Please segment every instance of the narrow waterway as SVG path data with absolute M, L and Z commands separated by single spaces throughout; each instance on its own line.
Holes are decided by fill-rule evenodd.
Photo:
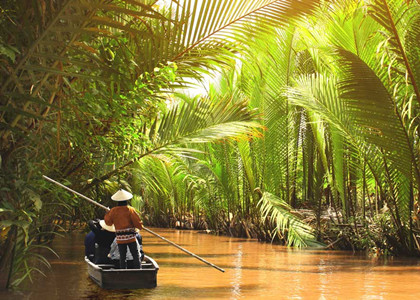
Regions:
M 385 260 L 371 259 L 363 255 L 354 255 L 350 252 L 332 251 L 294 250 L 282 246 L 266 244 L 251 240 L 214 236 L 196 232 L 151 228 L 156 232 L 226 270 L 222 273 L 146 232 L 143 236 L 144 251 L 156 260 L 160 267 L 157 288 L 149 290 L 112 291 L 101 289 L 89 279 L 84 261 L 83 234 L 77 233 L 55 239 L 53 247 L 61 258 L 50 257 L 52 268 L 47 273 L 47 277 L 38 278 L 25 292 L 2 294 L 0 298 L 48 300 L 55 299 L 215 299 L 420 299 L 420 259 L 389 259 Z

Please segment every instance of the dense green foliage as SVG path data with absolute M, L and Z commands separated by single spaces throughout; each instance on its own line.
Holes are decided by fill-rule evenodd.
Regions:
M 219 233 L 278 241 L 297 246 L 319 246 L 318 241 L 345 248 L 372 249 L 394 253 L 419 254 L 420 128 L 419 110 L 420 98 L 420 4 L 416 1 L 391 0 L 341 1 L 238 1 L 226 0 L 196 1 L 60 0 L 20 1 L 6 0 L 0 6 L 0 83 L 0 157 L 1 161 L 0 248 L 0 287 L 16 285 L 39 269 L 36 261 L 49 265 L 37 250 L 47 247 L 55 232 L 72 228 L 75 223 L 102 216 L 103 212 L 42 180 L 43 173 L 109 206 L 109 196 L 120 186 L 135 193 L 132 205 L 141 210 L 147 224 L 214 230 Z M 214 74 L 206 95 L 183 95 L 183 88 L 205 79 L 206 74 Z

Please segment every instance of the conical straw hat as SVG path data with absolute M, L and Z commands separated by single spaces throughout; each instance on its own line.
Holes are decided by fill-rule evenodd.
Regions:
M 129 200 L 134 196 L 131 193 L 122 189 L 120 189 L 120 190 L 113 195 L 112 195 L 111 199 L 115 201 L 125 201 Z
M 110 226 L 106 224 L 104 220 L 100 220 L 99 223 L 102 228 L 106 230 L 111 232 L 115 232 L 116 231 L 114 225 Z

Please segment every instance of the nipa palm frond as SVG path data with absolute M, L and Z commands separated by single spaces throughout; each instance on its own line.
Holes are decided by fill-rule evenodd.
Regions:
M 148 133 L 148 135 L 154 146 L 157 152 L 168 151 L 174 150 L 181 145 L 195 144 L 200 143 L 206 143 L 229 138 L 248 139 L 259 134 L 257 128 L 261 127 L 258 123 L 254 121 L 257 112 L 248 110 L 246 101 L 236 102 L 231 99 L 222 99 L 214 101 L 202 99 L 191 103 L 183 103 L 176 105 L 165 115 L 154 123 Z
M 312 227 L 307 224 L 297 216 L 292 213 L 291 208 L 287 203 L 276 196 L 268 192 L 264 192 L 259 204 L 261 213 L 264 219 L 269 219 L 275 227 L 276 232 L 286 237 L 287 243 L 289 246 L 304 247 L 320 245 L 315 236 Z
M 241 1 L 222 0 L 202 1 L 185 0 L 181 1 L 171 1 L 168 11 L 160 13 L 154 5 L 132 0 L 111 1 L 101 0 L 88 1 L 80 0 L 68 0 L 62 2 L 61 6 L 51 12 L 50 22 L 31 45 L 26 45 L 27 50 L 9 73 L 0 90 L 1 104 L 7 106 L 1 118 L 2 125 L 1 136 L 6 140 L 14 129 L 29 126 L 22 119 L 40 120 L 47 115 L 64 85 L 74 80 L 91 80 L 109 85 L 116 84 L 121 88 L 131 84 L 144 72 L 152 72 L 157 65 L 169 61 L 175 61 L 180 64 L 179 73 L 181 77 L 190 76 L 199 77 L 198 73 L 208 68 L 212 63 L 221 63 L 220 53 L 226 50 L 231 51 L 235 40 L 234 29 L 245 34 L 244 24 L 259 19 L 265 20 L 266 26 L 271 26 L 292 17 L 308 13 L 316 7 L 318 1 L 277 0 Z M 102 42 L 126 40 L 127 45 L 118 44 L 124 49 L 118 57 L 121 62 L 116 69 L 111 64 L 115 54 L 99 47 Z M 33 101 L 26 101 L 17 108 L 12 105 L 16 98 L 27 98 L 30 94 L 43 103 L 34 105 Z M 11 96 L 11 92 L 18 92 L 20 96 Z M 25 130 L 16 130 L 23 134 Z
M 415 70 L 417 63 L 413 62 L 406 50 L 403 44 L 404 38 L 400 33 L 408 27 L 415 30 L 419 26 L 414 23 L 419 20 L 420 12 L 418 3 L 415 2 L 411 4 L 410 2 L 399 0 L 372 0 L 368 6 L 369 8 L 369 15 L 383 27 L 387 33 L 386 42 L 387 47 L 395 56 L 390 58 L 388 69 L 401 73 L 401 81 L 407 77 L 412 86 L 418 102 L 420 105 L 420 82 L 416 80 Z M 397 61 L 399 65 L 394 65 L 393 61 Z M 392 77 L 396 78 L 395 73 Z M 417 48 L 418 46 L 418 39 L 417 41 Z
M 222 141 L 226 139 L 251 139 L 262 134 L 260 132 L 261 125 L 255 121 L 257 116 L 256 111 L 248 110 L 246 101 L 234 101 L 228 98 L 216 101 L 209 99 L 195 99 L 190 103 L 184 102 L 175 105 L 165 114 L 160 118 L 156 119 L 150 128 L 143 132 L 150 142 L 147 147 L 137 147 L 137 153 L 133 153 L 134 158 L 123 164 L 117 168 L 99 178 L 100 181 L 106 180 L 123 169 L 131 165 L 136 161 L 146 156 L 158 154 L 190 155 L 201 151 L 191 147 L 188 148 L 188 145 Z
M 420 54 L 420 4 L 419 6 L 419 12 L 417 16 L 413 18 L 413 20 L 407 30 L 405 37 L 405 44 L 408 62 L 411 67 L 413 79 L 416 84 L 416 86 L 420 86 L 420 58 L 419 60 Z M 416 96 L 419 97 L 419 95 Z
M 351 116 L 350 120 L 352 128 L 362 137 L 368 142 L 373 144 L 383 149 L 398 169 L 409 178 L 411 177 L 411 171 L 412 163 L 416 168 L 416 164 L 409 139 L 402 123 L 401 118 L 397 111 L 392 97 L 376 73 L 359 58 L 354 54 L 342 49 L 338 49 L 338 62 L 342 69 L 342 76 L 339 86 L 340 97 L 345 100 L 346 108 L 346 112 Z M 416 176 L 419 177 L 418 170 L 415 170 Z

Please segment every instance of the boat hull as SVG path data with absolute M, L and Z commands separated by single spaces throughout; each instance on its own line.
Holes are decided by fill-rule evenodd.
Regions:
M 112 265 L 105 264 L 97 265 L 93 263 L 86 257 L 85 258 L 88 268 L 89 277 L 102 288 L 107 289 L 142 289 L 155 288 L 157 285 L 157 274 L 159 267 L 155 261 L 146 255 L 141 269 L 117 269 Z

